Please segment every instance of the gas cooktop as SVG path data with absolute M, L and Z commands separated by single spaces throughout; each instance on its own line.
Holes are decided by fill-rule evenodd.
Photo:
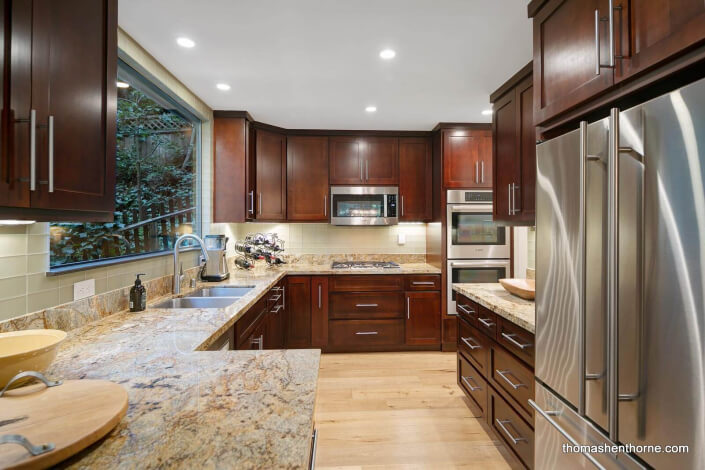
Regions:
M 399 264 L 394 262 L 382 261 L 345 261 L 341 262 L 332 262 L 332 269 L 389 269 L 400 268 Z

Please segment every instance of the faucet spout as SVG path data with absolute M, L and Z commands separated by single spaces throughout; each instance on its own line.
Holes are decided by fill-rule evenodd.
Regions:
M 180 283 L 182 276 L 180 269 L 179 270 L 180 265 L 179 261 L 180 247 L 184 240 L 192 239 L 192 240 L 196 241 L 200 248 L 204 262 L 208 262 L 209 257 L 205 247 L 205 243 L 201 238 L 194 234 L 184 234 L 177 239 L 174 245 L 173 257 L 174 263 L 173 294 L 180 294 Z

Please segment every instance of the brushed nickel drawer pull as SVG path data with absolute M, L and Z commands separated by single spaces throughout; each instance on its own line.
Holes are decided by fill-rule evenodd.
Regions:
M 501 370 L 496 369 L 496 373 L 505 381 L 515 390 L 520 389 L 518 388 L 523 387 L 528 388 L 527 385 L 523 384 L 524 383 L 514 384 L 505 374 L 511 373 L 511 371 L 509 370 L 499 371 Z
M 274 302 L 278 302 L 281 298 L 282 297 L 281 294 L 278 294 L 271 297 L 270 300 Z
M 511 420 L 502 420 L 496 419 L 496 422 L 506 435 L 512 442 L 515 445 L 522 441 L 527 441 L 527 439 L 523 437 L 514 437 L 505 426 L 505 424 L 511 424 Z
M 482 318 L 478 318 L 478 322 L 479 320 L 485 327 L 490 328 L 494 326 L 495 324 L 494 322 L 490 321 L 492 319 L 488 318 L 484 319 Z
M 532 344 L 531 343 L 523 344 L 520 343 L 513 338 L 514 337 L 518 335 L 514 334 L 507 334 L 503 332 L 501 335 L 503 337 L 509 341 L 516 346 L 523 350 L 524 349 L 532 346 Z
M 435 285 L 435 282 L 431 281 L 412 281 L 412 285 Z
M 466 377 L 461 375 L 461 379 L 470 390 L 470 391 L 474 392 L 475 391 L 481 390 L 483 389 L 479 386 L 472 386 L 469 381 L 470 380 L 475 380 L 470 376 Z
M 464 305 L 462 305 L 458 304 L 457 307 L 459 308 L 464 312 L 469 315 L 475 313 L 475 310 Z
M 379 333 L 376 331 L 360 331 L 362 332 L 357 332 L 354 334 L 359 335 L 376 335 Z
M 359 307 L 377 307 L 380 305 L 376 304 L 357 304 L 354 306 Z
M 461 337 L 461 339 L 471 350 L 480 349 L 483 347 L 480 345 L 474 345 L 469 342 L 470 339 L 472 339 L 471 337 L 465 338 Z

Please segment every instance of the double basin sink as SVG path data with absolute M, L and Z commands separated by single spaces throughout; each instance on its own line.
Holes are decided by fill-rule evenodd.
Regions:
M 213 287 L 201 288 L 184 297 L 175 298 L 159 303 L 153 307 L 165 309 L 174 308 L 224 308 L 234 303 L 254 288 L 254 286 L 221 286 Z

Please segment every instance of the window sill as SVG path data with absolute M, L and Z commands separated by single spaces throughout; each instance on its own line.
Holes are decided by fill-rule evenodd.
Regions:
M 59 275 L 94 269 L 111 266 L 154 258 L 169 256 L 173 256 L 173 250 L 162 251 L 107 259 L 72 264 L 51 268 L 46 274 L 47 277 L 59 276 Z M 196 251 L 200 251 L 200 247 L 187 247 L 180 250 L 181 253 Z

